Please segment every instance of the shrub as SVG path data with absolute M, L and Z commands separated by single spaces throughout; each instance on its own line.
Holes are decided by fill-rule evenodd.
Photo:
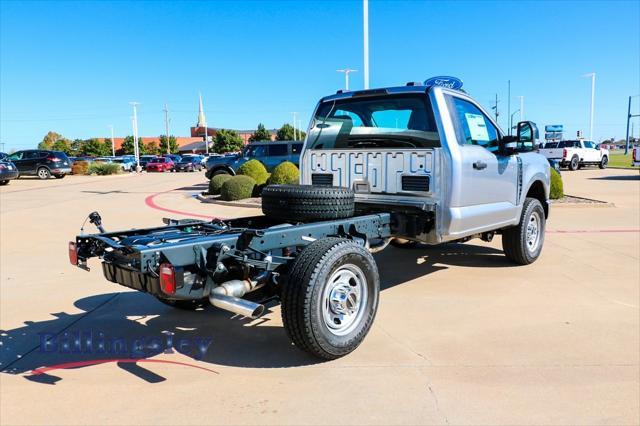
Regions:
M 280 164 L 274 169 L 268 181 L 269 184 L 298 184 L 300 175 L 299 169 L 292 163 L 287 161 Z
M 88 174 L 93 175 L 108 175 L 117 174 L 121 172 L 122 168 L 120 164 L 114 163 L 92 163 L 88 169 Z
M 240 200 L 252 197 L 254 188 L 256 185 L 256 181 L 251 177 L 243 175 L 239 175 L 230 178 L 223 183 L 220 190 L 222 200 L 231 201 Z
M 264 165 L 257 160 L 253 159 L 248 161 L 238 168 L 237 173 L 239 175 L 243 175 L 251 177 L 255 182 L 256 184 L 261 185 L 266 182 L 268 177 L 268 173 Z
M 221 186 L 222 188 L 223 183 L 232 178 L 232 176 L 228 174 L 220 174 L 212 177 L 209 183 L 209 195 L 216 195 L 220 194 Z
M 87 174 L 89 167 L 89 163 L 86 161 L 77 161 L 73 163 L 72 168 L 72 174 L 77 175 L 83 175 Z
M 551 168 L 550 185 L 550 199 L 560 199 L 564 197 L 563 182 L 561 176 L 555 169 Z

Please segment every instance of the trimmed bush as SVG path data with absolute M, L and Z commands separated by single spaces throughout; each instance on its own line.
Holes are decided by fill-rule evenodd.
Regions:
M 119 174 L 122 170 L 121 164 L 116 163 L 92 163 L 88 169 L 88 174 L 93 175 L 106 175 Z
M 265 184 L 267 180 L 269 175 L 264 165 L 257 160 L 253 159 L 248 161 L 242 165 L 237 169 L 237 174 L 251 177 L 255 182 L 256 184 L 260 185 Z
M 77 175 L 83 175 L 87 174 L 89 167 L 89 163 L 86 161 L 77 161 L 73 163 L 72 168 L 72 174 Z
M 232 178 L 232 176 L 228 174 L 218 174 L 220 175 L 213 176 L 209 183 L 209 195 L 216 195 L 220 194 L 221 186 L 222 188 L 223 183 Z
M 550 199 L 560 199 L 564 197 L 563 182 L 561 176 L 555 169 L 551 168 L 550 185 Z
M 246 199 L 252 196 L 256 182 L 253 178 L 243 175 L 239 175 L 230 178 L 223 183 L 220 190 L 221 198 L 226 201 L 232 201 Z
M 287 161 L 280 164 L 274 169 L 268 181 L 269 184 L 298 184 L 300 175 L 299 169 L 292 163 Z

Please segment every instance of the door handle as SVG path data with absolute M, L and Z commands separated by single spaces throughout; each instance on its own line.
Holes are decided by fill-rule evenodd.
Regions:
M 487 166 L 487 164 L 479 160 L 473 163 L 473 168 L 477 170 L 481 170 L 486 168 Z

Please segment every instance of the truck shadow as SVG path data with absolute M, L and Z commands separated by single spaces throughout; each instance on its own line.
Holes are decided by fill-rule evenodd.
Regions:
M 622 175 L 610 176 L 592 177 L 588 179 L 592 180 L 603 180 L 624 181 L 631 181 L 640 180 L 640 173 L 632 175 Z
M 180 364 L 176 368 L 193 367 L 216 375 L 215 366 L 220 365 L 247 368 L 280 368 L 304 366 L 323 362 L 299 350 L 291 344 L 280 322 L 279 309 L 269 310 L 263 318 L 251 320 L 209 307 L 195 311 L 182 311 L 162 304 L 147 294 L 127 291 L 102 294 L 79 299 L 74 304 L 80 313 L 52 312 L 53 319 L 42 321 L 26 321 L 23 326 L 8 330 L 0 330 L 0 368 L 2 373 L 20 375 L 31 381 L 44 384 L 54 384 L 62 379 L 61 370 L 84 368 L 98 364 L 110 363 L 148 383 L 163 382 L 166 378 L 146 367 L 155 363 Z M 471 267 L 512 267 L 500 250 L 482 246 L 452 244 L 440 248 L 388 249 L 376 256 L 381 276 L 381 289 L 385 290 L 408 281 L 452 266 Z

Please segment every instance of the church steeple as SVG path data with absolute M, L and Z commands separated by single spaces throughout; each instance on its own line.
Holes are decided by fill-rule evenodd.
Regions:
M 205 127 L 206 120 L 203 108 L 203 102 L 201 94 L 199 94 L 199 111 L 198 116 L 197 127 Z

